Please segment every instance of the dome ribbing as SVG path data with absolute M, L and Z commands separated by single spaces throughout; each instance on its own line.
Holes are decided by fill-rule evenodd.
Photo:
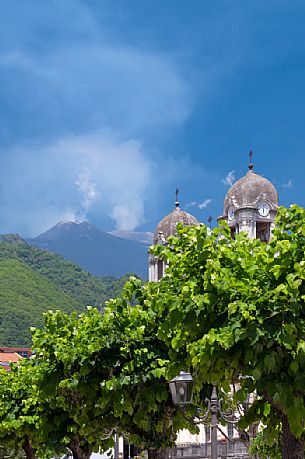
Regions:
M 183 223 L 184 226 L 191 226 L 199 224 L 198 220 L 190 214 L 182 210 L 177 206 L 173 211 L 162 219 L 157 226 L 154 236 L 153 240 L 154 244 L 158 243 L 160 232 L 166 241 L 169 236 L 176 234 L 176 224 L 179 222 Z
M 239 208 L 254 207 L 259 199 L 265 199 L 269 201 L 273 208 L 278 208 L 278 194 L 273 184 L 265 178 L 255 173 L 250 169 L 245 176 L 240 179 L 230 188 L 225 197 L 224 204 L 224 214 L 227 214 L 229 206 L 233 204 L 235 208 Z

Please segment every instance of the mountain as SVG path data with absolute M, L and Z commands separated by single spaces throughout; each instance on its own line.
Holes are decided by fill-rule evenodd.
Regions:
M 18 260 L 10 259 L 6 260 L 0 259 L 0 345 L 5 346 L 25 346 L 30 345 L 30 335 L 29 328 L 32 326 L 40 326 L 42 323 L 42 313 L 50 309 L 60 309 L 66 312 L 78 311 L 85 310 L 79 302 L 75 301 L 70 297 L 49 281 L 33 271 L 33 270 Z
M 98 228 L 94 225 L 87 222 L 78 223 L 74 222 L 60 223 L 50 229 L 44 233 L 35 238 L 28 240 L 29 243 L 43 249 L 60 254 L 66 259 L 70 260 L 76 263 L 85 270 L 97 276 L 105 276 L 109 275 L 117 277 L 123 276 L 127 273 L 133 273 L 144 279 L 147 279 L 147 257 L 148 245 L 114 236 Z
M 103 279 L 99 279 L 84 271 L 80 267 L 56 254 L 45 251 L 29 245 L 17 235 L 5 235 L 0 237 L 0 346 L 30 346 L 31 339 L 29 330 L 31 326 L 41 326 L 43 321 L 43 311 L 59 309 L 68 312 L 77 311 L 82 312 L 89 305 L 102 308 L 105 301 L 110 298 L 119 295 L 127 278 L 116 279 L 109 276 Z
M 148 246 L 152 245 L 153 241 L 153 233 L 151 232 L 139 232 L 135 231 L 119 230 L 114 230 L 108 233 L 111 234 L 111 235 L 125 239 L 134 241 L 139 242 Z

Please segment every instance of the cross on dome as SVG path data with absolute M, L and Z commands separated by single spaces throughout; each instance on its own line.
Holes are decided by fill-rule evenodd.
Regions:
M 176 188 L 176 197 L 175 206 L 178 208 L 180 204 L 179 199 L 179 190 L 180 189 Z
M 248 168 L 250 169 L 248 170 L 253 170 L 254 165 L 253 165 L 252 161 L 253 153 L 253 152 L 250 148 L 249 156 L 250 160 Z

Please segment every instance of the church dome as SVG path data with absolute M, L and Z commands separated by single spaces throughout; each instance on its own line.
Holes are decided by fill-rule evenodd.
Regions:
M 269 201 L 273 209 L 277 209 L 278 205 L 278 194 L 273 184 L 265 178 L 255 173 L 250 169 L 245 176 L 240 179 L 230 188 L 225 197 L 224 204 L 224 214 L 227 214 L 229 206 L 232 205 L 236 208 L 241 208 L 254 207 L 260 199 Z
M 188 213 L 184 211 L 179 207 L 178 194 L 178 188 L 176 191 L 176 208 L 169 214 L 162 219 L 157 226 L 156 230 L 154 234 L 153 243 L 156 244 L 161 241 L 165 242 L 169 236 L 176 234 L 176 224 L 180 222 L 185 226 L 192 226 L 199 225 L 198 221 L 195 217 Z

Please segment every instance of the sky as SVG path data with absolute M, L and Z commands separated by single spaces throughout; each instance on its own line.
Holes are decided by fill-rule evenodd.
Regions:
M 305 207 L 305 2 L 300 0 L 136 0 L 0 0 L 0 233 L 18 233 L 25 237 L 34 237 L 61 221 L 90 221 L 106 231 L 117 230 L 153 231 L 160 219 L 174 208 L 176 186 L 180 191 L 181 207 L 206 224 L 211 214 L 214 224 L 222 212 L 224 196 L 232 183 L 247 172 L 249 149 L 253 150 L 254 170 L 273 182 L 278 191 L 281 205 L 295 203 Z

